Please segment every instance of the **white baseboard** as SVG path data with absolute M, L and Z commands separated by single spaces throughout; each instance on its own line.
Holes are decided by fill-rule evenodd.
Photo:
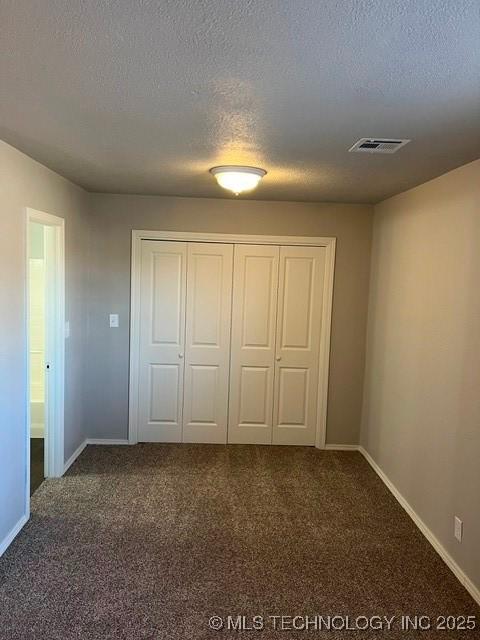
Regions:
M 370 455 L 362 446 L 357 446 L 358 450 L 365 458 L 386 486 L 411 518 L 416 525 L 457 578 L 470 594 L 477 603 L 480 604 L 480 590 L 470 579 L 459 566 L 440 542 L 419 516 Z
M 87 440 L 85 440 L 74 452 L 66 462 L 65 461 L 64 468 L 64 472 L 62 473 L 65 473 L 80 455 L 83 451 L 87 445 Z
M 75 451 L 72 455 L 66 462 L 64 466 L 64 474 L 80 455 L 86 447 L 88 445 L 122 445 L 129 444 L 128 440 L 124 440 L 94 439 L 87 438 Z
M 24 514 L 20 519 L 7 535 L 0 543 L 0 558 L 6 550 L 16 537 L 28 520 L 28 517 Z
M 128 439 L 106 439 L 89 438 L 85 441 L 89 445 L 126 445 L 130 444 Z
M 358 451 L 359 449 L 359 445 L 355 444 L 326 444 L 324 448 L 327 450 L 342 451 Z

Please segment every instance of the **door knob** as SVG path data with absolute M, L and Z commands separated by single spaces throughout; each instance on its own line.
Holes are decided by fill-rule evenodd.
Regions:
M 281 356 L 277 356 L 276 359 L 278 361 L 282 360 L 281 359 Z
M 183 353 L 179 353 L 178 357 L 181 358 L 185 357 L 184 356 L 184 354 Z

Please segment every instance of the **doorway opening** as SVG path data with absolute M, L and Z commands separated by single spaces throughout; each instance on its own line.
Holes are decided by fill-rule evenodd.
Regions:
M 57 477 L 63 475 L 64 459 L 64 358 L 65 322 L 64 299 L 64 219 L 27 208 L 27 318 L 28 360 L 27 373 L 28 377 L 27 420 L 27 494 L 32 495 L 46 477 Z

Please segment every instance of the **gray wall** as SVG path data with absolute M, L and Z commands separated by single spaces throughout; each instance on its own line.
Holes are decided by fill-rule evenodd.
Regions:
M 128 380 L 131 229 L 196 231 L 252 234 L 334 236 L 338 237 L 334 296 L 327 434 L 328 443 L 357 443 L 359 436 L 362 396 L 372 216 L 372 207 L 365 205 L 352 205 L 243 201 L 239 200 L 109 195 L 93 195 L 92 200 L 92 217 L 93 229 L 91 251 L 89 259 L 91 269 L 89 331 L 89 349 L 91 357 L 88 374 L 88 437 L 127 439 L 128 421 Z M 120 329 L 108 329 L 108 313 L 120 313 Z
M 446 549 L 478 587 L 480 583 L 480 282 L 480 160 L 384 202 L 375 208 L 364 405 L 361 442 L 366 449 Z M 460 545 L 453 537 L 454 514 L 464 520 L 464 539 Z
M 66 313 L 71 325 L 71 336 L 66 345 L 65 457 L 67 459 L 84 438 L 83 427 L 83 374 L 86 331 L 86 281 L 85 260 L 88 230 L 88 196 L 84 191 L 8 145 L 0 141 L 0 393 L 0 542 L 25 513 L 25 485 L 26 375 L 25 309 L 26 249 L 25 207 L 31 207 L 65 218 L 66 244 Z

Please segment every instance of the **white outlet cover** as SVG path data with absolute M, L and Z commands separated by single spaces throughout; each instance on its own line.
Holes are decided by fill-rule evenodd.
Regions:
M 454 522 L 454 535 L 456 539 L 460 542 L 462 541 L 463 535 L 463 521 L 455 515 Z
M 109 324 L 110 328 L 118 328 L 119 326 L 119 315 L 117 314 L 110 314 L 109 317 Z

